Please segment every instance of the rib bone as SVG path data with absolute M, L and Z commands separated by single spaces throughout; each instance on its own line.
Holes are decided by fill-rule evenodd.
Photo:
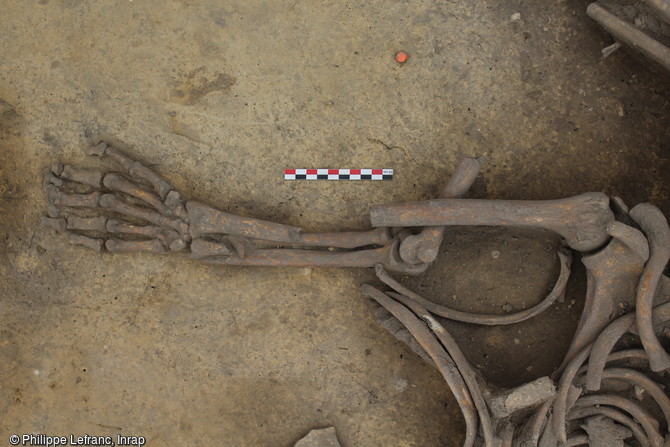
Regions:
M 670 368 L 670 357 L 665 351 L 655 335 L 652 319 L 652 310 L 657 289 L 664 269 L 670 257 L 670 230 L 666 219 L 661 211 L 651 204 L 639 204 L 630 211 L 631 217 L 638 223 L 648 238 L 650 250 L 650 256 L 638 285 L 636 303 L 636 319 L 640 338 L 645 349 L 649 355 L 650 366 L 653 371 L 657 372 Z

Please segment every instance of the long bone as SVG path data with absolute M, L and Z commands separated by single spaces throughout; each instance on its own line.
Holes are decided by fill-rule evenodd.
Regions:
M 189 200 L 186 204 L 190 226 L 189 231 L 193 239 L 206 235 L 212 234 L 237 235 L 250 238 L 282 242 L 296 242 L 299 236 L 300 228 L 259 219 L 240 216 L 221 211 L 204 204 Z
M 198 259 L 203 262 L 213 264 L 261 266 L 323 267 L 355 267 L 366 268 L 373 267 L 379 263 L 383 263 L 388 268 L 401 273 L 412 274 L 411 268 L 405 272 L 403 265 L 392 265 L 389 261 L 390 253 L 394 248 L 394 244 L 378 248 L 352 251 L 337 251 L 293 249 L 253 249 L 242 258 L 235 253 L 231 255 L 225 255 L 205 256 Z M 199 255 L 202 256 L 202 249 Z
M 422 229 L 419 234 L 409 236 L 403 242 L 400 247 L 400 254 L 403 260 L 409 264 L 429 263 L 434 261 L 438 255 L 440 246 L 443 239 L 445 228 L 444 226 L 430 226 Z M 464 195 L 468 191 L 475 180 L 482 166 L 483 161 L 482 157 L 476 158 L 465 157 L 460 163 L 447 184 L 440 193 L 440 198 L 458 198 Z
M 476 314 L 457 310 L 433 303 L 407 288 L 394 279 L 384 270 L 383 266 L 378 265 L 375 269 L 378 278 L 387 285 L 425 308 L 434 314 L 453 320 L 475 324 L 488 325 L 501 325 L 514 324 L 532 318 L 548 308 L 559 298 L 563 296 L 570 272 L 570 265 L 572 258 L 570 252 L 566 250 L 559 250 L 558 254 L 561 267 L 561 272 L 551 292 L 539 303 L 529 308 L 513 314 L 503 315 L 496 315 Z
M 422 347 L 434 361 L 438 369 L 447 382 L 460 407 L 466 422 L 466 435 L 463 447 L 470 447 L 474 445 L 476 437 L 478 422 L 474 403 L 466 385 L 453 360 L 429 330 L 425 323 L 418 318 L 407 308 L 375 288 L 367 284 L 363 284 L 360 289 L 366 295 L 372 298 L 391 313 L 411 332 Z
M 189 201 L 186 205 L 190 226 L 190 234 L 194 239 L 204 235 L 234 235 L 277 243 L 301 246 L 348 248 L 355 248 L 374 245 L 379 246 L 388 244 L 391 240 L 387 229 L 379 228 L 363 232 L 313 233 L 303 233 L 301 228 L 259 219 L 239 216 L 221 211 L 199 202 Z
M 592 192 L 564 199 L 543 201 L 482 200 L 472 199 L 442 199 L 377 206 L 371 209 L 371 223 L 375 227 L 439 226 L 448 225 L 469 225 L 510 226 L 541 228 L 551 230 L 563 236 L 571 248 L 581 251 L 589 251 L 601 247 L 609 238 L 606 229 L 607 225 L 615 219 L 609 205 L 609 199 L 605 194 Z
M 369 246 L 381 246 L 386 245 L 391 242 L 391 238 L 388 229 L 384 228 L 377 228 L 367 231 L 353 232 L 317 233 L 300 233 L 296 245 L 316 247 L 331 247 L 352 249 L 355 248 Z
M 618 41 L 627 44 L 644 55 L 656 61 L 666 69 L 670 71 L 670 49 L 644 32 L 613 14 L 600 6 L 594 2 L 587 7 L 587 15 L 596 21 Z
M 649 242 L 650 256 L 645 268 L 638 286 L 636 302 L 636 319 L 641 341 L 648 354 L 651 370 L 657 372 L 670 368 L 670 357 L 661 345 L 655 334 L 652 321 L 652 312 L 654 300 L 661 276 L 670 256 L 670 231 L 667 220 L 661 211 L 651 204 L 639 204 L 630 211 L 630 215 L 640 226 L 645 233 Z
M 618 314 L 622 308 L 633 308 L 635 303 L 632 299 L 645 263 L 649 256 L 648 244 L 643 234 L 638 230 L 619 222 L 611 222 L 607 227 L 607 232 L 612 238 L 606 246 L 597 252 L 582 257 L 582 263 L 586 266 L 587 280 L 587 289 L 584 307 L 581 318 L 562 365 L 558 368 L 559 373 L 572 358 L 587 345 L 593 342 L 598 335 Z

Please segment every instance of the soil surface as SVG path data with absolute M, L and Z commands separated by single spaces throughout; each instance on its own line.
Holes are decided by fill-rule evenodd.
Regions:
M 368 209 L 375 204 L 433 198 L 463 156 L 486 156 L 486 164 L 469 197 L 551 200 L 593 190 L 621 196 L 630 205 L 650 200 L 668 214 L 670 158 L 669 81 L 664 72 L 624 48 L 602 61 L 600 50 L 613 40 L 585 16 L 586 1 L 537 2 L 528 0 L 343 2 L 339 1 L 121 1 L 45 0 L 3 3 L 0 40 L 0 444 L 12 434 L 145 436 L 148 446 L 291 446 L 313 428 L 335 426 L 342 446 L 458 446 L 465 428 L 458 406 L 438 372 L 376 324 L 370 302 L 357 289 L 361 283 L 374 280 L 373 271 L 360 269 L 240 268 L 203 265 L 180 256 L 98 254 L 68 244 L 66 238 L 38 225 L 47 208 L 41 184 L 43 169 L 55 161 L 108 169 L 111 165 L 83 155 L 85 147 L 104 139 L 118 144 L 169 179 L 186 196 L 235 213 L 301 226 L 309 231 L 369 229 Z M 493 228 L 449 230 L 438 262 L 421 278 L 403 280 L 428 297 L 462 309 L 493 313 L 530 306 L 545 295 L 557 277 L 556 239 L 550 234 Z M 468 355 L 493 383 L 505 388 L 548 373 L 560 362 L 576 324 L 584 296 L 584 273 L 576 256 L 567 299 L 532 321 L 497 329 L 448 324 Z M 284 182 L 284 168 L 365 167 L 395 169 L 395 179 L 387 182 Z M 399 49 L 410 57 L 402 66 L 393 59 Z

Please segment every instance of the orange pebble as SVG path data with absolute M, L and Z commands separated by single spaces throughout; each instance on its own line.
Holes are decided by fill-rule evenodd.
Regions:
M 398 51 L 395 56 L 395 60 L 399 63 L 403 63 L 407 61 L 408 57 L 407 53 L 406 53 L 402 51 Z

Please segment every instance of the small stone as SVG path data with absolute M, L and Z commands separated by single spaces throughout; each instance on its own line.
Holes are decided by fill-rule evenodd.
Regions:
M 510 303 L 507 303 L 502 306 L 502 308 L 503 310 L 508 313 L 512 312 L 514 308 L 513 307 Z
M 336 431 L 334 427 L 330 427 L 328 428 L 311 430 L 308 434 L 297 442 L 294 447 L 341 447 L 336 435 Z
M 495 250 L 491 252 L 491 255 L 493 259 L 498 259 L 500 256 L 500 251 Z
M 521 19 L 521 14 L 518 12 L 511 15 L 510 20 L 513 22 L 522 20 Z
M 396 391 L 401 392 L 405 391 L 408 386 L 408 382 L 405 378 L 402 378 L 394 380 L 393 386 Z

